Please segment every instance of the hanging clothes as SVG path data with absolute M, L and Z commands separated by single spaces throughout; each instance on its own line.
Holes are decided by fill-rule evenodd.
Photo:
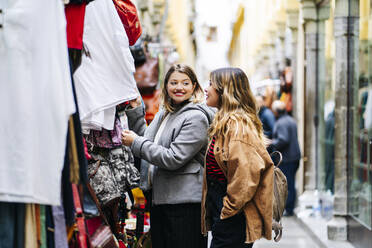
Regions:
M 47 248 L 47 239 L 46 222 L 46 214 L 45 210 L 46 206 L 42 205 L 39 206 L 40 212 L 40 241 L 39 248 Z
M 24 245 L 25 221 L 25 204 L 19 203 L 14 203 L 0 202 L 0 248 L 21 248 L 25 247 Z
M 80 4 L 69 4 L 65 6 L 65 12 L 67 23 L 67 38 L 68 48 L 76 49 L 80 49 L 81 50 L 83 46 L 83 39 L 84 21 L 86 5 L 86 3 L 82 3 Z
M 25 209 L 25 244 L 28 244 L 23 247 L 32 248 L 39 248 L 38 239 L 37 223 L 36 218 L 36 208 L 35 204 L 26 204 Z
M 75 110 L 73 99 L 69 69 L 66 36 L 66 23 L 63 3 L 59 0 L 0 0 L 0 9 L 2 9 L 2 26 L 0 30 L 0 96 L 1 114 L 0 143 L 0 156 L 2 160 L 0 164 L 0 201 L 34 203 L 57 205 L 60 204 L 60 177 L 64 159 L 68 118 Z
M 69 50 L 70 64 L 73 72 L 78 68 L 81 63 L 82 52 L 83 44 L 83 37 L 84 21 L 85 15 L 86 3 L 72 3 L 71 2 L 65 6 L 65 12 L 67 24 L 66 30 L 67 32 L 67 42 Z
M 129 41 L 112 1 L 101 0 L 97 0 L 87 5 L 86 9 L 83 40 L 84 44 L 82 62 L 81 66 L 77 70 L 74 75 L 75 83 L 78 99 L 81 120 L 83 129 L 92 129 L 101 130 L 102 127 L 109 130 L 114 129 L 115 107 L 116 105 L 128 100 L 135 99 L 138 95 L 136 84 L 133 75 L 135 70 L 133 58 L 129 49 Z
M 84 130 L 102 130 L 102 128 L 110 130 L 112 127 L 113 123 L 115 119 L 115 107 L 111 107 L 102 111 L 89 114 L 88 116 L 81 121 Z
M 52 207 L 50 206 L 44 206 L 46 207 L 45 211 L 46 225 L 46 243 L 47 243 L 46 247 L 49 248 L 55 248 L 54 235 L 55 237 L 55 231 L 53 218 Z
M 53 221 L 55 225 L 54 228 L 54 239 L 55 247 L 58 248 L 68 248 L 67 234 L 66 229 L 66 224 L 65 219 L 64 210 L 62 206 L 53 206 L 52 209 L 53 217 Z
M 86 139 L 90 141 L 94 146 L 104 148 L 113 148 L 120 147 L 122 144 L 121 137 L 121 133 L 123 129 L 121 127 L 121 123 L 119 117 L 115 118 L 114 128 L 115 129 L 111 130 L 102 129 L 102 131 L 92 130 L 88 136 L 86 136 Z

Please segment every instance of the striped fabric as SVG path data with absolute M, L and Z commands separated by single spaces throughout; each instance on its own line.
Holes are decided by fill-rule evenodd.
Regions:
M 208 150 L 206 158 L 206 169 L 207 177 L 208 179 L 217 180 L 222 182 L 226 182 L 226 178 L 222 171 L 220 167 L 217 163 L 215 159 L 214 152 L 215 137 L 213 137 L 212 141 Z

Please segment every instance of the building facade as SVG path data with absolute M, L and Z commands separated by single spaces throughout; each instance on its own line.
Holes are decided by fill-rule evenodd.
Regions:
M 196 52 L 194 29 L 195 7 L 195 1 L 183 0 L 135 0 L 139 13 L 140 20 L 143 28 L 143 38 L 150 39 L 151 47 L 157 53 L 163 53 L 165 58 L 171 54 L 170 63 L 178 62 L 187 64 L 193 67 L 195 66 Z
M 293 116 L 297 119 L 300 143 L 303 154 L 300 168 L 297 174 L 297 189 L 299 194 L 298 209 L 298 217 L 316 218 L 318 214 L 326 227 L 328 240 L 348 240 L 356 247 L 369 247 L 372 242 L 372 104 L 372 0 L 270 0 L 254 1 L 243 1 L 233 29 L 234 33 L 229 52 L 231 65 L 242 67 L 249 75 L 253 84 L 266 78 L 277 79 L 285 66 L 286 59 L 291 61 L 291 68 L 293 72 Z M 325 204 L 329 199 L 333 204 Z M 242 24 L 242 10 L 244 19 Z

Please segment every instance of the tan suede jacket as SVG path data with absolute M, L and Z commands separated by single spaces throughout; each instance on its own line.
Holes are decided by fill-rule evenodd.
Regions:
M 273 190 L 273 163 L 263 143 L 254 132 L 251 132 L 243 134 L 242 128 L 238 126 L 237 128 L 232 129 L 226 137 L 216 137 L 214 149 L 215 159 L 225 175 L 228 183 L 227 188 L 227 194 L 223 200 L 223 207 L 221 213 L 221 219 L 225 219 L 231 217 L 244 210 L 246 221 L 246 243 L 251 243 L 263 237 L 270 240 L 272 236 L 272 212 Z M 206 166 L 204 166 L 204 175 L 202 199 L 202 232 L 205 236 L 211 228 L 208 213 L 208 202 L 206 202 L 207 189 L 206 178 Z

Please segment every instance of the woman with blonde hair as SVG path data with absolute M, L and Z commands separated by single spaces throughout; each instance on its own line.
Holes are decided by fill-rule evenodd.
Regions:
M 231 248 L 252 247 L 254 241 L 261 238 L 271 239 L 272 225 L 273 170 L 273 163 L 266 149 L 262 125 L 258 117 L 255 99 L 250 89 L 248 78 L 240 68 L 223 68 L 213 71 L 210 75 L 210 86 L 205 90 L 207 97 L 207 105 L 218 109 L 209 131 L 209 136 L 211 141 L 206 154 L 206 163 L 203 184 L 202 211 L 202 231 L 205 236 L 208 230 L 212 231 L 212 239 L 211 248 Z
M 206 239 L 202 236 L 200 226 L 202 186 L 204 157 L 208 141 L 207 134 L 209 124 L 213 118 L 213 111 L 201 103 L 204 99 L 204 94 L 195 74 L 191 68 L 185 65 L 176 64 L 172 66 L 166 74 L 162 90 L 162 108 L 156 115 L 150 125 L 146 127 L 144 120 L 144 109 L 140 106 L 140 101 L 132 101 L 131 105 L 135 108 L 126 111 L 129 122 L 129 127 L 137 133 L 125 130 L 122 134 L 123 145 L 130 146 L 134 155 L 141 158 L 141 188 L 146 191 L 152 183 L 152 203 L 150 215 L 152 248 L 202 248 L 206 247 Z M 153 167 L 155 171 L 148 171 Z

